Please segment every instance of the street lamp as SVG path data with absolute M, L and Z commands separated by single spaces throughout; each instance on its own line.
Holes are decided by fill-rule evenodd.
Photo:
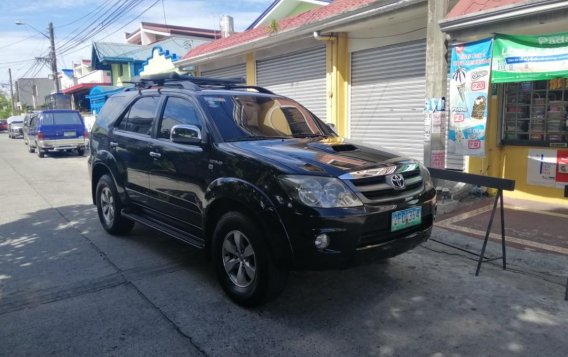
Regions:
M 57 67 L 55 47 L 54 40 L 54 34 L 53 25 L 51 21 L 48 26 L 49 36 L 47 35 L 30 24 L 20 21 L 16 21 L 15 24 L 18 25 L 24 25 L 28 26 L 45 37 L 50 40 L 50 53 L 49 58 L 51 66 L 52 74 L 53 78 L 55 82 L 56 93 L 59 93 L 60 88 L 57 76 Z

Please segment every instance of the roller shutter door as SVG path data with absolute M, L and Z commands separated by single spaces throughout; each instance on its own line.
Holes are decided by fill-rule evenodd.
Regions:
M 321 119 L 325 121 L 326 117 L 326 54 L 325 47 L 321 47 L 314 49 L 308 50 L 265 60 L 257 61 L 257 82 L 259 86 L 263 86 L 277 94 L 291 98 L 297 101 L 306 107 Z
M 214 70 L 204 71 L 201 74 L 202 77 L 227 79 L 226 78 L 246 78 L 246 64 L 241 64 L 222 68 Z
M 374 145 L 378 145 L 398 152 L 408 157 L 423 161 L 424 145 L 424 138 L 425 64 L 426 45 L 425 40 L 378 48 L 354 52 L 352 54 L 350 125 L 350 138 Z

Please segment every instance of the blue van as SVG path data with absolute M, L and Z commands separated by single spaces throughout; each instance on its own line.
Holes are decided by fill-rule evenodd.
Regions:
M 84 155 L 85 150 L 86 140 L 88 133 L 85 127 L 83 119 L 78 111 L 70 110 L 45 110 L 32 117 L 29 125 L 28 138 L 29 143 L 28 147 L 31 154 L 37 149 L 38 155 L 41 159 L 49 151 L 67 151 L 76 150 L 80 156 Z

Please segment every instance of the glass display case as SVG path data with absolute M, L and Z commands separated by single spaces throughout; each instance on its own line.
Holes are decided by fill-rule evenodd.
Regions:
M 546 81 L 522 82 L 505 84 L 504 92 L 502 138 L 503 144 L 521 145 L 566 147 L 568 135 L 567 129 L 568 89 L 568 79 L 553 79 Z

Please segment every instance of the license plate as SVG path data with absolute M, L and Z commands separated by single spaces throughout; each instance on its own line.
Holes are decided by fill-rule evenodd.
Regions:
M 64 134 L 65 137 L 72 137 L 76 136 L 76 132 L 74 131 L 65 131 Z
M 401 230 L 413 226 L 421 224 L 421 207 L 413 207 L 411 208 L 399 211 L 393 212 L 391 216 L 391 232 Z

